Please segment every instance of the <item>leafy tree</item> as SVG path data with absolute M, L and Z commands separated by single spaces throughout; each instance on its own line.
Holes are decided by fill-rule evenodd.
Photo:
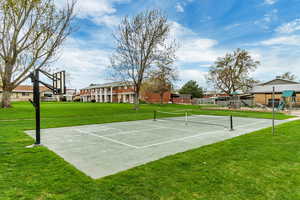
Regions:
M 10 101 L 11 91 L 29 77 L 29 73 L 34 69 L 42 68 L 54 61 L 56 54 L 68 35 L 72 32 L 71 22 L 73 18 L 73 12 L 75 3 L 67 4 L 65 9 L 57 9 L 53 0 L 0 0 L 0 77 L 3 92 L 2 96 L 1 107 L 7 108 L 11 106 Z
M 124 18 L 119 26 L 117 33 L 114 35 L 117 43 L 115 53 L 111 58 L 111 65 L 109 68 L 111 72 L 111 76 L 116 79 L 120 79 L 123 81 L 133 83 L 135 95 L 135 108 L 138 109 L 140 91 L 144 78 L 149 76 L 149 74 L 152 70 L 155 63 L 161 61 L 174 57 L 174 48 L 173 44 L 168 45 L 170 29 L 170 25 L 167 20 L 167 17 L 157 10 L 153 10 L 151 11 L 146 11 L 139 14 L 130 19 L 128 16 Z
M 296 75 L 291 73 L 292 72 L 287 72 L 285 73 L 280 76 L 279 77 L 279 78 L 287 80 L 294 81 L 298 78 L 297 77 Z
M 220 90 L 230 95 L 232 93 L 238 90 L 247 91 L 258 81 L 256 81 L 250 77 L 250 72 L 254 71 L 261 62 L 253 60 L 249 53 L 245 50 L 238 49 L 232 53 L 225 54 L 225 57 L 218 58 L 214 65 L 210 67 L 208 78 L 208 82 L 212 84 L 215 88 Z
M 198 85 L 196 81 L 192 80 L 189 81 L 182 86 L 182 87 L 179 91 L 180 94 L 191 94 L 193 98 L 199 98 L 203 97 L 203 89 Z
M 177 72 L 175 68 L 171 65 L 173 62 L 173 58 L 171 59 L 167 59 L 170 61 L 166 61 L 157 63 L 157 67 L 156 68 L 151 74 L 149 79 L 144 83 L 143 84 L 143 89 L 144 93 L 150 92 L 151 93 L 158 93 L 160 96 L 160 102 L 162 105 L 163 101 L 163 97 L 164 93 L 169 91 L 172 89 L 173 83 L 173 82 L 177 80 Z

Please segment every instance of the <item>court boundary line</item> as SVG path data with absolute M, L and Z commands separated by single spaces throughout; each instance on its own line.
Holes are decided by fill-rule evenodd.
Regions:
M 211 131 L 199 134 L 183 137 L 179 138 L 166 141 L 152 144 L 143 146 L 138 148 L 140 149 L 149 148 L 149 147 L 163 145 L 161 144 L 166 144 L 175 142 L 188 139 L 191 138 L 193 138 L 206 135 L 212 135 L 210 134 L 221 132 L 221 133 L 224 131 L 219 130 L 217 131 Z
M 166 128 L 168 127 L 153 127 L 155 128 L 143 129 L 137 130 L 127 131 L 119 132 L 121 133 L 110 134 L 102 135 L 105 137 L 119 135 L 124 135 L 138 132 L 149 131 L 159 129 Z
M 116 140 L 102 136 L 100 136 L 92 132 L 90 133 L 84 132 L 80 130 L 77 131 L 80 132 L 80 133 L 96 137 L 101 138 L 105 140 L 107 140 L 115 143 L 120 144 L 124 146 L 130 147 L 136 149 L 140 148 L 139 147 L 132 145 Z

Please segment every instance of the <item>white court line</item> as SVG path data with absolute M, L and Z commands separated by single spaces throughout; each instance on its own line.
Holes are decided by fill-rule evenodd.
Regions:
M 264 123 L 265 125 L 266 123 L 266 121 L 261 121 L 263 122 L 256 122 L 252 123 L 239 126 L 239 125 L 233 127 L 236 128 L 234 127 L 241 128 L 250 126 Z M 271 123 L 270 126 L 264 127 L 267 128 L 271 126 L 273 125 Z
M 111 130 L 115 130 L 113 129 L 121 131 L 123 130 L 117 128 L 106 126 L 108 125 L 104 126 L 90 125 L 84 125 L 82 126 L 78 126 L 77 125 L 76 130 L 81 130 L 81 128 L 90 128 L 91 126 L 104 131 Z M 73 129 L 76 127 L 67 127 L 72 130 Z M 60 129 L 62 128 L 57 128 Z
M 212 134 L 221 132 L 220 133 L 224 132 L 223 131 L 219 130 L 221 131 L 214 131 L 198 134 L 184 137 L 170 140 L 162 142 L 152 144 L 140 147 L 138 148 L 141 149 L 146 148 L 154 146 L 158 146 L 159 145 L 171 143 L 179 141 L 188 139 L 197 137 L 206 135 L 210 135 L 214 136 Z
M 207 118 L 224 118 L 229 117 L 229 115 L 227 116 L 228 115 L 223 116 L 219 116 L 209 115 L 202 115 L 192 114 L 192 116 L 197 116 Z
M 168 127 L 158 127 L 158 126 L 155 128 L 143 129 L 128 131 L 124 131 L 119 133 L 111 134 L 103 135 L 104 137 L 109 136 L 121 135 L 134 133 L 138 132 L 149 131 L 159 129 L 166 128 Z
M 87 133 L 80 130 L 78 130 L 79 132 L 84 134 L 93 136 L 101 138 L 105 140 L 107 140 L 118 144 L 125 145 L 125 146 L 137 149 L 140 147 L 135 146 L 122 142 L 109 138 L 102 136 L 96 135 L 98 134 L 91 133 Z

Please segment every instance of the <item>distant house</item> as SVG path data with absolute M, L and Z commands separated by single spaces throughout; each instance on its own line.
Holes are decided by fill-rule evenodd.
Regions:
M 254 96 L 254 100 L 256 104 L 257 103 L 264 105 L 269 105 L 269 107 L 272 103 L 272 99 L 273 85 L 275 88 L 275 100 L 277 105 L 282 98 L 282 94 L 286 91 L 294 91 L 296 96 L 295 98 L 298 105 L 300 104 L 300 83 L 295 81 L 285 80 L 280 78 L 276 78 L 276 79 L 254 86 L 251 92 Z
M 28 85 L 18 85 L 13 91 L 11 95 L 11 101 L 28 101 L 29 99 L 33 99 L 33 87 Z M 42 100 L 44 99 L 42 98 L 47 98 L 51 97 L 52 99 L 53 94 L 49 89 L 43 86 L 40 86 L 40 95 Z M 2 98 L 2 89 L 0 86 L 0 98 Z

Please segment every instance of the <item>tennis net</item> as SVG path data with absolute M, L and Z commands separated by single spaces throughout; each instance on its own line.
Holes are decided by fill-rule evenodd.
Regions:
M 194 113 L 191 111 L 176 111 L 172 112 L 158 111 L 154 111 L 154 121 L 175 121 L 184 122 L 186 126 L 190 123 L 202 125 L 215 126 L 222 127 L 228 129 L 233 130 L 233 120 L 232 116 L 208 116 L 198 115 Z

